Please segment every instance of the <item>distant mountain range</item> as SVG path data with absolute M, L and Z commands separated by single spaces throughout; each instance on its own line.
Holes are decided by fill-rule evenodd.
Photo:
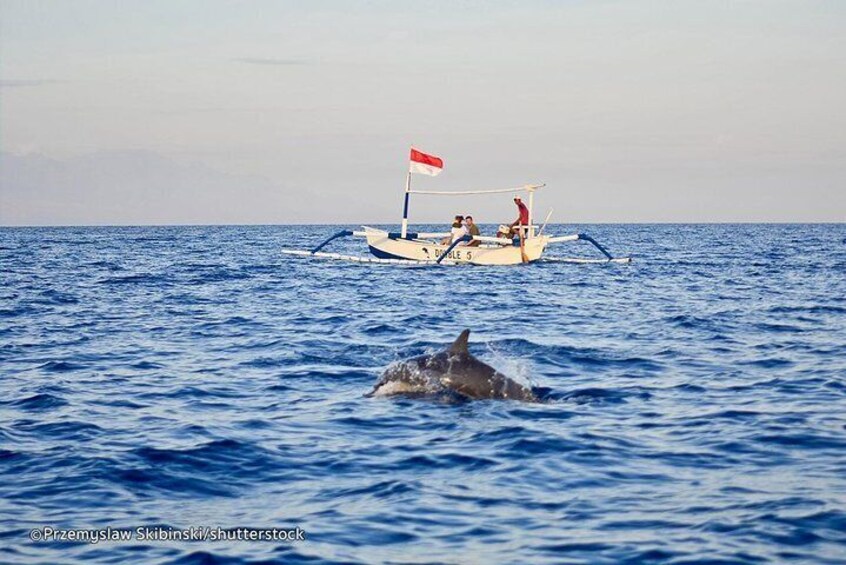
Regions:
M 283 187 L 263 177 L 226 173 L 200 164 L 182 163 L 152 152 L 142 151 L 100 152 L 60 160 L 37 154 L 18 155 L 10 153 L 0 153 L 0 225 L 152 224 L 253 223 L 286 223 L 300 221 L 290 205 L 291 193 L 286 194 Z

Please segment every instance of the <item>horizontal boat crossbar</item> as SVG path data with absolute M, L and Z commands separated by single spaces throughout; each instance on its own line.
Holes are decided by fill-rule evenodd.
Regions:
M 548 241 L 548 243 L 558 243 L 562 242 L 575 241 L 579 239 L 579 234 L 574 235 L 551 237 Z
M 416 239 L 442 238 L 451 236 L 451 232 L 420 232 L 416 234 Z
M 534 185 L 526 185 L 518 187 L 499 189 L 475 190 L 447 191 L 432 191 L 410 190 L 407 192 L 414 194 L 443 195 L 464 195 L 487 194 L 514 192 L 524 191 L 529 192 L 533 192 L 547 185 L 544 184 L 536 184 Z
M 442 238 L 451 236 L 451 232 L 408 232 L 404 239 L 411 240 L 419 239 Z M 354 231 L 351 235 L 358 237 L 366 237 L 374 235 L 383 234 L 390 239 L 403 239 L 401 233 L 402 232 Z
M 507 238 L 501 238 L 489 236 L 473 236 L 473 240 L 482 242 L 491 243 L 495 243 L 503 245 L 512 245 L 514 240 Z
M 447 232 L 446 233 L 430 232 L 407 233 L 405 237 L 403 238 L 401 232 L 389 232 L 388 235 L 389 239 L 404 239 L 410 240 L 421 239 L 435 238 L 442 237 L 447 237 L 451 235 L 451 233 Z

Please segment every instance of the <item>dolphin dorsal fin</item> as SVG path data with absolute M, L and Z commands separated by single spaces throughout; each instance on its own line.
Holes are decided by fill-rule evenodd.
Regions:
M 470 329 L 465 329 L 458 337 L 454 342 L 449 349 L 449 352 L 453 354 L 469 354 L 468 347 L 468 342 L 470 333 Z

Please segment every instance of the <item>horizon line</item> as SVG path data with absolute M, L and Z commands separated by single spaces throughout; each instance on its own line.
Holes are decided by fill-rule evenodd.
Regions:
M 123 224 L 119 223 L 61 224 L 0 224 L 0 229 L 51 228 L 124 228 L 147 227 L 260 227 L 283 226 L 331 226 L 370 225 L 375 226 L 400 225 L 400 222 L 304 222 L 270 223 L 263 222 L 251 223 L 153 223 Z M 625 222 L 603 221 L 555 222 L 546 225 L 552 226 L 573 225 L 630 225 L 634 226 L 655 225 L 805 225 L 846 225 L 846 220 L 842 221 L 771 221 L 744 220 L 740 221 L 639 221 Z M 446 224 L 442 221 L 435 222 L 422 222 L 410 223 L 409 227 L 416 225 Z M 498 223 L 483 222 L 476 224 L 482 226 L 488 225 L 493 226 Z

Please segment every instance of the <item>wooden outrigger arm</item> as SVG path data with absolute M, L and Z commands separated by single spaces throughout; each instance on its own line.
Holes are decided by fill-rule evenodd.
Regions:
M 575 235 L 553 237 L 548 240 L 548 243 L 554 243 L 581 240 L 589 242 L 599 250 L 609 260 L 616 259 L 609 251 L 590 236 L 586 234 L 573 234 Z

